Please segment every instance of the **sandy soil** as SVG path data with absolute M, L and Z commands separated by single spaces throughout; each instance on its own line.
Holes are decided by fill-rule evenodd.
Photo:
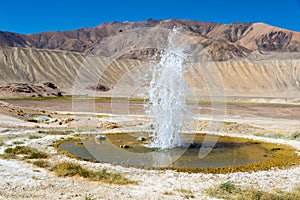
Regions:
M 68 113 L 57 112 L 57 107 L 46 105 L 47 109 L 39 109 L 39 103 L 35 108 L 33 103 L 27 106 L 28 102 L 19 103 L 10 101 L 10 102 L 0 102 L 0 139 L 3 144 L 0 148 L 0 154 L 9 146 L 15 146 L 14 142 L 21 141 L 26 145 L 34 147 L 51 154 L 50 162 L 55 162 L 66 160 L 77 162 L 86 167 L 93 169 L 105 168 L 110 171 L 121 172 L 131 179 L 139 182 L 135 185 L 121 186 L 88 181 L 81 178 L 63 178 L 45 170 L 35 167 L 26 161 L 0 159 L 0 199 L 84 199 L 88 197 L 96 199 L 184 199 L 191 193 L 195 199 L 211 199 L 205 194 L 205 189 L 230 181 L 242 187 L 254 187 L 262 190 L 271 191 L 279 190 L 290 191 L 300 183 L 300 167 L 296 166 L 289 169 L 275 169 L 268 171 L 251 172 L 247 173 L 213 174 L 196 174 L 180 173 L 173 171 L 147 170 L 97 163 L 92 163 L 84 161 L 79 161 L 57 153 L 56 149 L 51 146 L 52 142 L 61 138 L 72 137 L 64 135 L 57 135 L 37 134 L 40 130 L 64 129 L 69 130 L 74 128 L 79 119 L 93 120 L 91 115 L 83 115 L 73 116 L 74 120 L 65 120 L 71 118 Z M 293 133 L 300 130 L 299 118 L 300 110 L 299 106 L 283 105 L 264 105 L 254 104 L 249 106 L 236 104 L 227 106 L 229 113 L 226 118 L 227 123 L 217 132 L 218 134 L 252 138 L 273 142 L 292 145 L 300 151 L 300 141 L 287 139 Z M 95 115 L 94 119 L 98 119 L 97 123 L 103 123 L 109 121 L 113 121 L 120 125 L 119 131 L 128 129 L 139 129 L 140 120 L 146 119 L 142 116 L 101 115 L 101 120 Z M 200 119 L 198 128 L 208 131 L 209 107 L 205 108 L 208 112 L 195 117 Z M 41 115 L 50 115 L 52 121 L 29 122 L 26 116 L 33 113 Z M 283 134 L 284 138 L 278 139 L 255 136 L 259 134 Z M 35 139 L 28 139 L 31 134 L 36 134 L 42 137 Z M 19 115 L 18 110 L 23 110 L 24 116 Z M 102 109 L 110 109 L 103 105 Z M 73 110 L 64 109 L 69 112 Z

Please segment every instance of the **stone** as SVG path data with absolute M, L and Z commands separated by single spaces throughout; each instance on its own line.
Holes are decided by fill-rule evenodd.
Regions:
M 144 137 L 141 136 L 137 138 L 137 141 L 144 141 L 148 140 Z
M 125 144 L 126 145 L 120 145 L 119 147 L 121 148 L 126 149 L 130 148 L 130 146 Z
M 95 138 L 98 140 L 104 141 L 105 139 L 106 141 L 106 136 L 101 135 L 97 135 Z

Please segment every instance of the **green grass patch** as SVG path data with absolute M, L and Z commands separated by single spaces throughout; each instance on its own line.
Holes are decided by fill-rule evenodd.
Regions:
M 270 138 L 281 139 L 285 138 L 285 136 L 283 134 L 279 133 L 254 133 L 253 135 L 257 136 Z
M 48 154 L 42 152 L 36 151 L 34 151 L 30 153 L 26 156 L 25 157 L 25 158 L 30 159 L 42 159 L 50 157 L 48 155 Z
M 300 198 L 300 187 L 298 187 L 292 192 L 285 192 L 279 191 L 272 193 L 262 191 L 252 188 L 242 189 L 230 182 L 220 184 L 218 187 L 211 188 L 206 191 L 208 195 L 215 198 L 219 198 L 227 200 L 299 200 Z
M 67 130 L 63 131 L 59 130 L 52 130 L 46 131 L 40 130 L 39 129 L 38 134 L 51 135 L 68 135 L 72 133 L 74 133 L 74 131 L 72 130 Z
M 300 131 L 297 131 L 291 135 L 290 138 L 291 139 L 300 139 Z
M 122 174 L 109 172 L 105 169 L 104 169 L 97 171 L 89 170 L 77 164 L 70 162 L 63 162 L 56 164 L 52 169 L 58 176 L 65 177 L 70 177 L 77 176 L 81 177 L 86 178 L 93 181 L 99 181 L 107 183 L 122 185 L 135 183 L 135 182 L 128 179 L 123 175 Z
M 72 96 L 62 96 L 58 97 L 20 97 L 4 98 L 0 98 L 0 100 L 26 100 L 24 101 L 32 100 L 36 101 L 51 100 L 72 100 Z
M 24 144 L 24 142 L 22 141 L 14 141 L 13 144 L 16 145 Z
M 17 158 L 17 155 L 25 155 L 24 158 L 27 159 L 37 159 L 48 158 L 49 156 L 49 155 L 43 152 L 41 152 L 34 148 L 26 146 L 17 146 L 13 148 L 9 148 L 5 149 L 3 157 L 4 156 L 6 158 Z
M 50 164 L 47 160 L 37 160 L 33 162 L 32 163 L 32 164 L 40 168 L 43 168 L 50 169 L 51 165 Z
M 162 194 L 165 195 L 174 195 L 174 193 L 170 191 L 166 191 Z
M 223 183 L 219 186 L 221 190 L 223 190 L 229 193 L 231 193 L 236 190 L 236 188 L 234 184 L 228 181 L 224 183 Z
M 13 154 L 3 153 L 5 154 L 0 154 L 0 158 L 5 159 L 15 159 L 18 157 L 14 154 Z
M 34 149 L 30 147 L 26 146 L 17 146 L 14 148 L 9 148 L 5 149 L 4 153 L 11 154 L 19 155 L 20 154 L 28 154 L 34 151 Z
M 87 101 L 99 103 L 104 102 L 126 102 L 139 103 L 143 103 L 148 101 L 146 98 L 146 100 L 142 98 L 138 98 L 122 97 L 88 97 L 80 96 L 76 96 L 72 98 L 73 103 L 74 102 L 83 102 L 81 101 L 87 102 Z
M 239 123 L 235 122 L 230 122 L 226 121 L 225 120 L 224 125 L 235 125 Z
M 185 199 L 191 199 L 195 198 L 195 197 L 192 192 L 193 191 L 181 188 L 177 188 L 176 190 L 175 188 L 175 191 L 180 192 Z
M 31 135 L 27 138 L 32 139 L 38 139 L 43 137 L 39 135 L 38 135 Z
M 50 164 L 47 160 L 41 160 L 49 157 L 48 154 L 41 152 L 34 148 L 25 146 L 17 146 L 14 148 L 9 148 L 5 149 L 4 154 L 0 157 L 7 159 L 14 159 L 18 158 L 18 155 L 24 155 L 24 159 L 37 159 L 30 163 L 36 166 L 41 168 L 45 168 L 55 172 L 58 176 L 65 177 L 70 177 L 77 176 L 85 178 L 92 181 L 99 181 L 107 183 L 122 185 L 128 184 L 132 184 L 137 183 L 128 179 L 123 175 L 119 173 L 115 173 L 109 172 L 105 169 L 97 171 L 89 170 L 77 164 L 70 162 L 62 162 L 52 166 Z
M 97 199 L 89 196 L 85 196 L 85 200 L 95 200 Z
M 3 146 L 5 144 L 1 139 L 0 142 L 0 146 Z
M 38 131 L 39 134 L 52 135 L 68 135 L 72 133 L 74 133 L 74 131 L 70 130 L 61 131 L 59 130 L 51 130 L 49 131 Z
M 257 132 L 259 133 L 254 133 L 255 136 L 258 136 L 270 138 L 280 139 L 284 139 L 299 140 L 300 138 L 300 131 L 297 131 L 292 134 L 290 135 L 285 135 L 281 133 L 263 133 Z

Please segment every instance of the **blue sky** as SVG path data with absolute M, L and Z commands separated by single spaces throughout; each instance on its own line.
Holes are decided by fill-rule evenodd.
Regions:
M 93 27 L 105 22 L 112 21 L 137 21 L 146 20 L 150 18 L 159 19 L 167 19 L 174 18 L 216 22 L 221 23 L 244 22 L 262 22 L 300 32 L 300 0 L 250 0 L 246 1 L 238 0 L 185 0 L 181 1 L 177 0 L 123 0 L 123 1 L 109 0 L 101 1 L 93 0 L 0 0 L 0 30 L 23 33 L 34 33 L 48 31 L 57 31 L 72 30 L 83 27 Z

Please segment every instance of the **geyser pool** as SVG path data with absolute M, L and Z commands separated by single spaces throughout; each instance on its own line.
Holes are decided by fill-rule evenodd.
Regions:
M 169 149 L 148 148 L 144 145 L 152 141 L 148 134 L 144 133 L 121 133 L 119 134 L 107 134 L 105 140 L 100 140 L 94 135 L 86 135 L 80 140 L 67 140 L 58 144 L 58 148 L 65 150 L 82 159 L 133 167 L 156 169 L 172 169 L 180 171 L 199 172 L 215 172 L 248 171 L 262 169 L 267 169 L 278 166 L 290 166 L 299 161 L 299 157 L 297 157 L 294 150 L 289 147 L 276 144 L 265 143 L 247 139 L 219 136 L 218 142 L 209 147 L 209 141 L 203 142 L 206 136 L 205 134 L 195 134 L 197 135 L 184 134 L 182 138 L 184 141 L 193 139 L 191 145 Z M 198 156 L 200 148 L 212 148 L 211 152 L 203 159 Z M 144 137 L 146 141 L 139 140 L 140 137 Z M 125 144 L 128 148 L 122 148 Z

